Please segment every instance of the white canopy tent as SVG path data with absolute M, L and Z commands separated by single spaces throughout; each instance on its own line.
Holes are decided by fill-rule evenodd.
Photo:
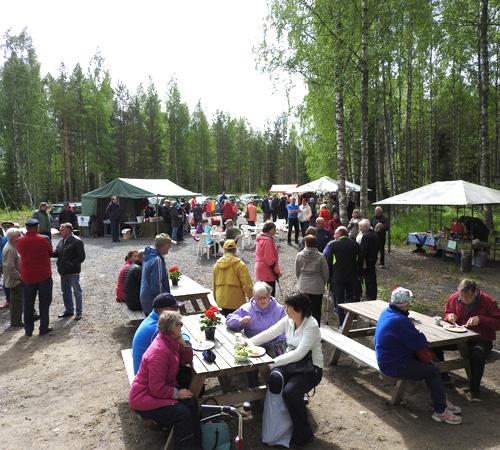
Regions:
M 295 187 L 287 191 L 287 194 L 291 194 L 298 193 L 298 194 L 310 192 L 326 193 L 337 192 L 339 188 L 339 182 L 327 176 L 323 176 L 323 177 L 300 186 Z M 346 189 L 348 193 L 355 192 L 360 192 L 361 188 L 360 186 L 354 183 L 346 181 Z
M 500 204 L 500 191 L 465 181 L 461 180 L 455 180 L 453 181 L 439 181 L 377 202 L 373 205 L 424 205 L 468 206 L 494 204 Z

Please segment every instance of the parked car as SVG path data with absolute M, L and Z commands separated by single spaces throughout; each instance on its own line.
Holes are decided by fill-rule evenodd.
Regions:
M 64 209 L 64 203 L 55 203 L 50 207 L 49 213 L 51 220 L 51 225 L 54 229 L 59 227 L 59 215 Z M 82 214 L 82 206 L 81 202 L 68 202 L 77 216 Z
M 240 197 L 240 205 L 245 206 L 252 198 L 256 206 L 260 206 L 262 203 L 263 199 L 260 195 L 254 194 L 242 194 Z

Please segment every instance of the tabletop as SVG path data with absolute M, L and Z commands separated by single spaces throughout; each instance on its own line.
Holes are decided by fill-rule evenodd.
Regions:
M 473 337 L 478 336 L 478 333 L 468 330 L 464 333 L 455 333 L 444 330 L 441 326 L 436 325 L 433 318 L 411 310 L 409 317 L 412 321 L 417 329 L 423 333 L 426 337 L 430 347 L 439 347 L 450 344 L 454 344 L 468 340 Z M 388 303 L 379 300 L 368 301 L 340 304 L 339 306 L 346 310 L 377 322 L 383 310 L 387 308 Z
M 233 351 L 236 340 L 236 335 L 223 324 L 216 326 L 215 339 L 215 346 L 212 350 L 216 356 L 214 363 L 209 363 L 203 359 L 202 351 L 194 351 L 193 362 L 193 368 L 196 374 L 203 374 L 209 377 L 223 376 L 241 372 L 246 372 L 256 370 L 262 366 L 266 366 L 274 361 L 272 358 L 266 354 L 259 358 L 251 357 L 248 362 L 242 363 L 235 363 Z M 204 333 L 200 329 L 200 315 L 183 316 L 183 331 L 186 331 L 190 338 L 192 343 L 205 341 Z
M 181 301 L 183 297 L 191 297 L 197 295 L 208 295 L 210 292 L 210 290 L 204 287 L 192 279 L 185 275 L 182 275 L 177 286 L 170 285 L 170 293 Z

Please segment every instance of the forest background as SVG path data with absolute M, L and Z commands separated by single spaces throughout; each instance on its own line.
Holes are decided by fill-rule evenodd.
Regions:
M 202 193 L 267 191 L 272 183 L 301 183 L 326 174 L 342 181 L 339 196 L 341 212 L 345 216 L 344 179 L 361 184 L 361 209 L 368 207 L 368 188 L 373 189 L 373 201 L 438 180 L 463 179 L 493 187 L 500 183 L 499 53 L 500 29 L 499 0 L 355 0 L 270 0 L 262 43 L 256 43 L 255 56 L 260 69 L 269 71 L 272 77 L 301 76 L 308 87 L 302 106 L 285 112 L 261 130 L 253 128 L 249 121 L 220 110 L 207 118 L 201 102 L 191 111 L 184 103 L 175 78 L 166 86 L 156 87 L 150 78 L 144 85 L 132 88 L 112 81 L 112 69 L 106 68 L 105 58 L 97 53 L 86 68 L 61 66 L 58 73 L 42 74 L 34 45 L 27 30 L 15 36 L 7 32 L 2 42 L 3 58 L 0 71 L 0 205 L 12 207 L 44 201 L 78 200 L 82 194 L 118 176 L 137 178 L 168 178 L 185 187 Z

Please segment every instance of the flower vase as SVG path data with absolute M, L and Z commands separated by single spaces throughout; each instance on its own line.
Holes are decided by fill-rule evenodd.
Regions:
M 178 286 L 179 280 L 177 279 L 172 279 L 172 285 L 174 286 Z
M 205 336 L 206 340 L 214 341 L 215 339 L 215 327 L 208 327 L 210 328 L 205 328 L 204 333 L 205 331 Z

